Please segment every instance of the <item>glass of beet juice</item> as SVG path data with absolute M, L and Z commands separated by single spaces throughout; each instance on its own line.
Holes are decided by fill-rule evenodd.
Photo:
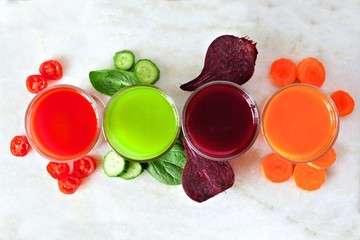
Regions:
M 47 88 L 38 93 L 32 100 L 27 109 L 25 117 L 25 127 L 27 136 L 30 143 L 33 148 L 44 157 L 52 161 L 62 162 L 76 160 L 86 155 L 93 147 L 96 143 L 98 139 L 101 127 L 101 118 L 99 112 L 99 105 L 90 95 L 80 88 L 70 85 L 57 85 Z
M 258 134 L 260 121 L 258 109 L 253 99 L 238 85 L 234 83 L 226 81 L 215 81 L 201 86 L 192 93 L 185 104 L 183 111 L 182 124 L 184 135 L 190 146 L 200 155 L 208 159 L 215 160 L 229 160 L 241 155 L 249 149 L 256 140 Z
M 265 140 L 274 152 L 284 158 L 294 162 L 307 162 L 312 161 L 320 157 L 330 149 L 336 140 L 339 129 L 338 113 L 335 105 L 329 96 L 318 88 L 311 85 L 298 83 L 300 84 L 292 84 L 281 89 L 273 94 L 266 103 L 262 115 L 262 130 Z

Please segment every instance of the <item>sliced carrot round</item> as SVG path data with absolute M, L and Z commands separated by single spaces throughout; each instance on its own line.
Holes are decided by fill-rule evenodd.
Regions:
M 310 84 L 315 86 L 320 87 L 322 86 L 325 80 L 326 74 L 325 69 L 323 65 L 318 59 L 311 57 L 303 59 L 298 65 L 297 68 L 297 80 L 302 83 Z
M 344 91 L 340 90 L 338 90 L 331 95 L 332 100 L 333 100 L 337 108 L 340 117 L 341 116 L 345 116 L 351 114 L 353 111 L 355 106 L 355 102 L 351 95 L 348 93 Z
M 324 169 L 317 169 L 313 167 L 306 163 L 297 163 L 294 169 L 293 178 L 297 186 L 303 190 L 312 191 L 320 189 L 326 179 L 326 170 Z
M 288 85 L 292 83 L 296 80 L 296 70 L 297 68 L 295 63 L 289 59 L 285 58 L 282 58 L 275 60 L 272 64 L 269 72 L 270 78 L 276 85 L 280 86 L 284 86 Z
M 289 179 L 292 176 L 293 172 L 293 164 L 289 161 L 282 158 L 274 153 L 271 153 L 263 158 L 261 165 L 261 169 L 263 174 L 265 178 L 272 182 L 276 183 L 280 183 L 285 181 Z
M 330 150 L 321 157 L 320 158 L 308 163 L 311 166 L 318 169 L 326 169 L 330 167 L 336 160 L 336 153 L 334 149 L 332 147 Z

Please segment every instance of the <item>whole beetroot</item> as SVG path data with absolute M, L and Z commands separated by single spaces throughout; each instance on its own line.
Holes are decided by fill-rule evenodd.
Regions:
M 245 37 L 238 37 L 230 35 L 223 35 L 218 37 L 212 42 L 208 48 L 205 58 L 204 66 L 199 76 L 196 78 L 180 86 L 181 89 L 187 91 L 191 91 L 208 82 L 216 80 L 224 80 L 233 82 L 241 85 L 248 81 L 252 76 L 254 72 L 255 64 L 258 52 L 256 48 L 256 43 Z
M 202 202 L 207 200 L 222 192 L 231 187 L 234 183 L 234 172 L 229 162 L 227 161 L 219 161 L 209 160 L 197 154 L 189 145 L 185 139 L 183 139 L 184 147 L 186 158 L 186 162 L 184 170 L 182 176 L 182 185 L 185 192 L 191 199 L 197 202 Z

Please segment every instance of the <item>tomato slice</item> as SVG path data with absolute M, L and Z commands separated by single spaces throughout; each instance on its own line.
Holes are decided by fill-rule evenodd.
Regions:
M 64 178 L 69 175 L 70 169 L 69 165 L 66 163 L 49 162 L 46 168 L 48 173 L 55 179 L 60 179 Z
M 15 156 L 21 157 L 25 156 L 29 152 L 31 148 L 26 136 L 18 135 L 13 138 L 10 143 L 10 147 L 11 153 Z
M 90 175 L 94 172 L 96 168 L 96 164 L 95 160 L 91 157 L 90 156 L 86 156 L 78 160 L 74 161 L 73 165 L 73 169 L 75 176 L 77 176 L 79 178 L 84 178 Z
M 49 60 L 42 63 L 39 68 L 39 71 L 42 76 L 49 80 L 59 80 L 63 75 L 63 71 L 62 66 L 58 61 L 54 60 Z
M 41 75 L 35 74 L 37 75 L 32 75 L 28 76 L 26 82 L 26 86 L 27 88 L 30 92 L 35 94 L 39 92 L 47 87 L 47 80 Z
M 68 194 L 72 194 L 77 190 L 81 183 L 80 179 L 73 174 L 70 174 L 63 178 L 58 180 L 58 184 L 59 190 L 63 193 Z

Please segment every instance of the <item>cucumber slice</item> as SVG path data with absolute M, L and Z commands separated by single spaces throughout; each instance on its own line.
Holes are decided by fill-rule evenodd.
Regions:
M 116 68 L 122 70 L 126 71 L 131 69 L 135 62 L 135 56 L 132 51 L 126 50 L 121 50 L 123 51 L 116 52 L 113 58 L 114 64 Z
M 110 177 L 114 177 L 118 176 L 129 167 L 129 162 L 115 152 L 116 151 L 111 150 L 105 155 L 102 166 L 104 171 L 106 175 Z
M 143 168 L 141 164 L 142 163 L 136 162 L 129 162 L 129 165 L 126 171 L 124 171 L 118 176 L 126 180 L 128 180 L 133 179 L 137 177 L 143 172 Z
M 160 71 L 156 65 L 155 63 L 148 59 L 141 59 L 137 61 L 134 67 L 134 72 L 136 76 L 141 83 L 150 84 L 154 84 L 160 77 Z

